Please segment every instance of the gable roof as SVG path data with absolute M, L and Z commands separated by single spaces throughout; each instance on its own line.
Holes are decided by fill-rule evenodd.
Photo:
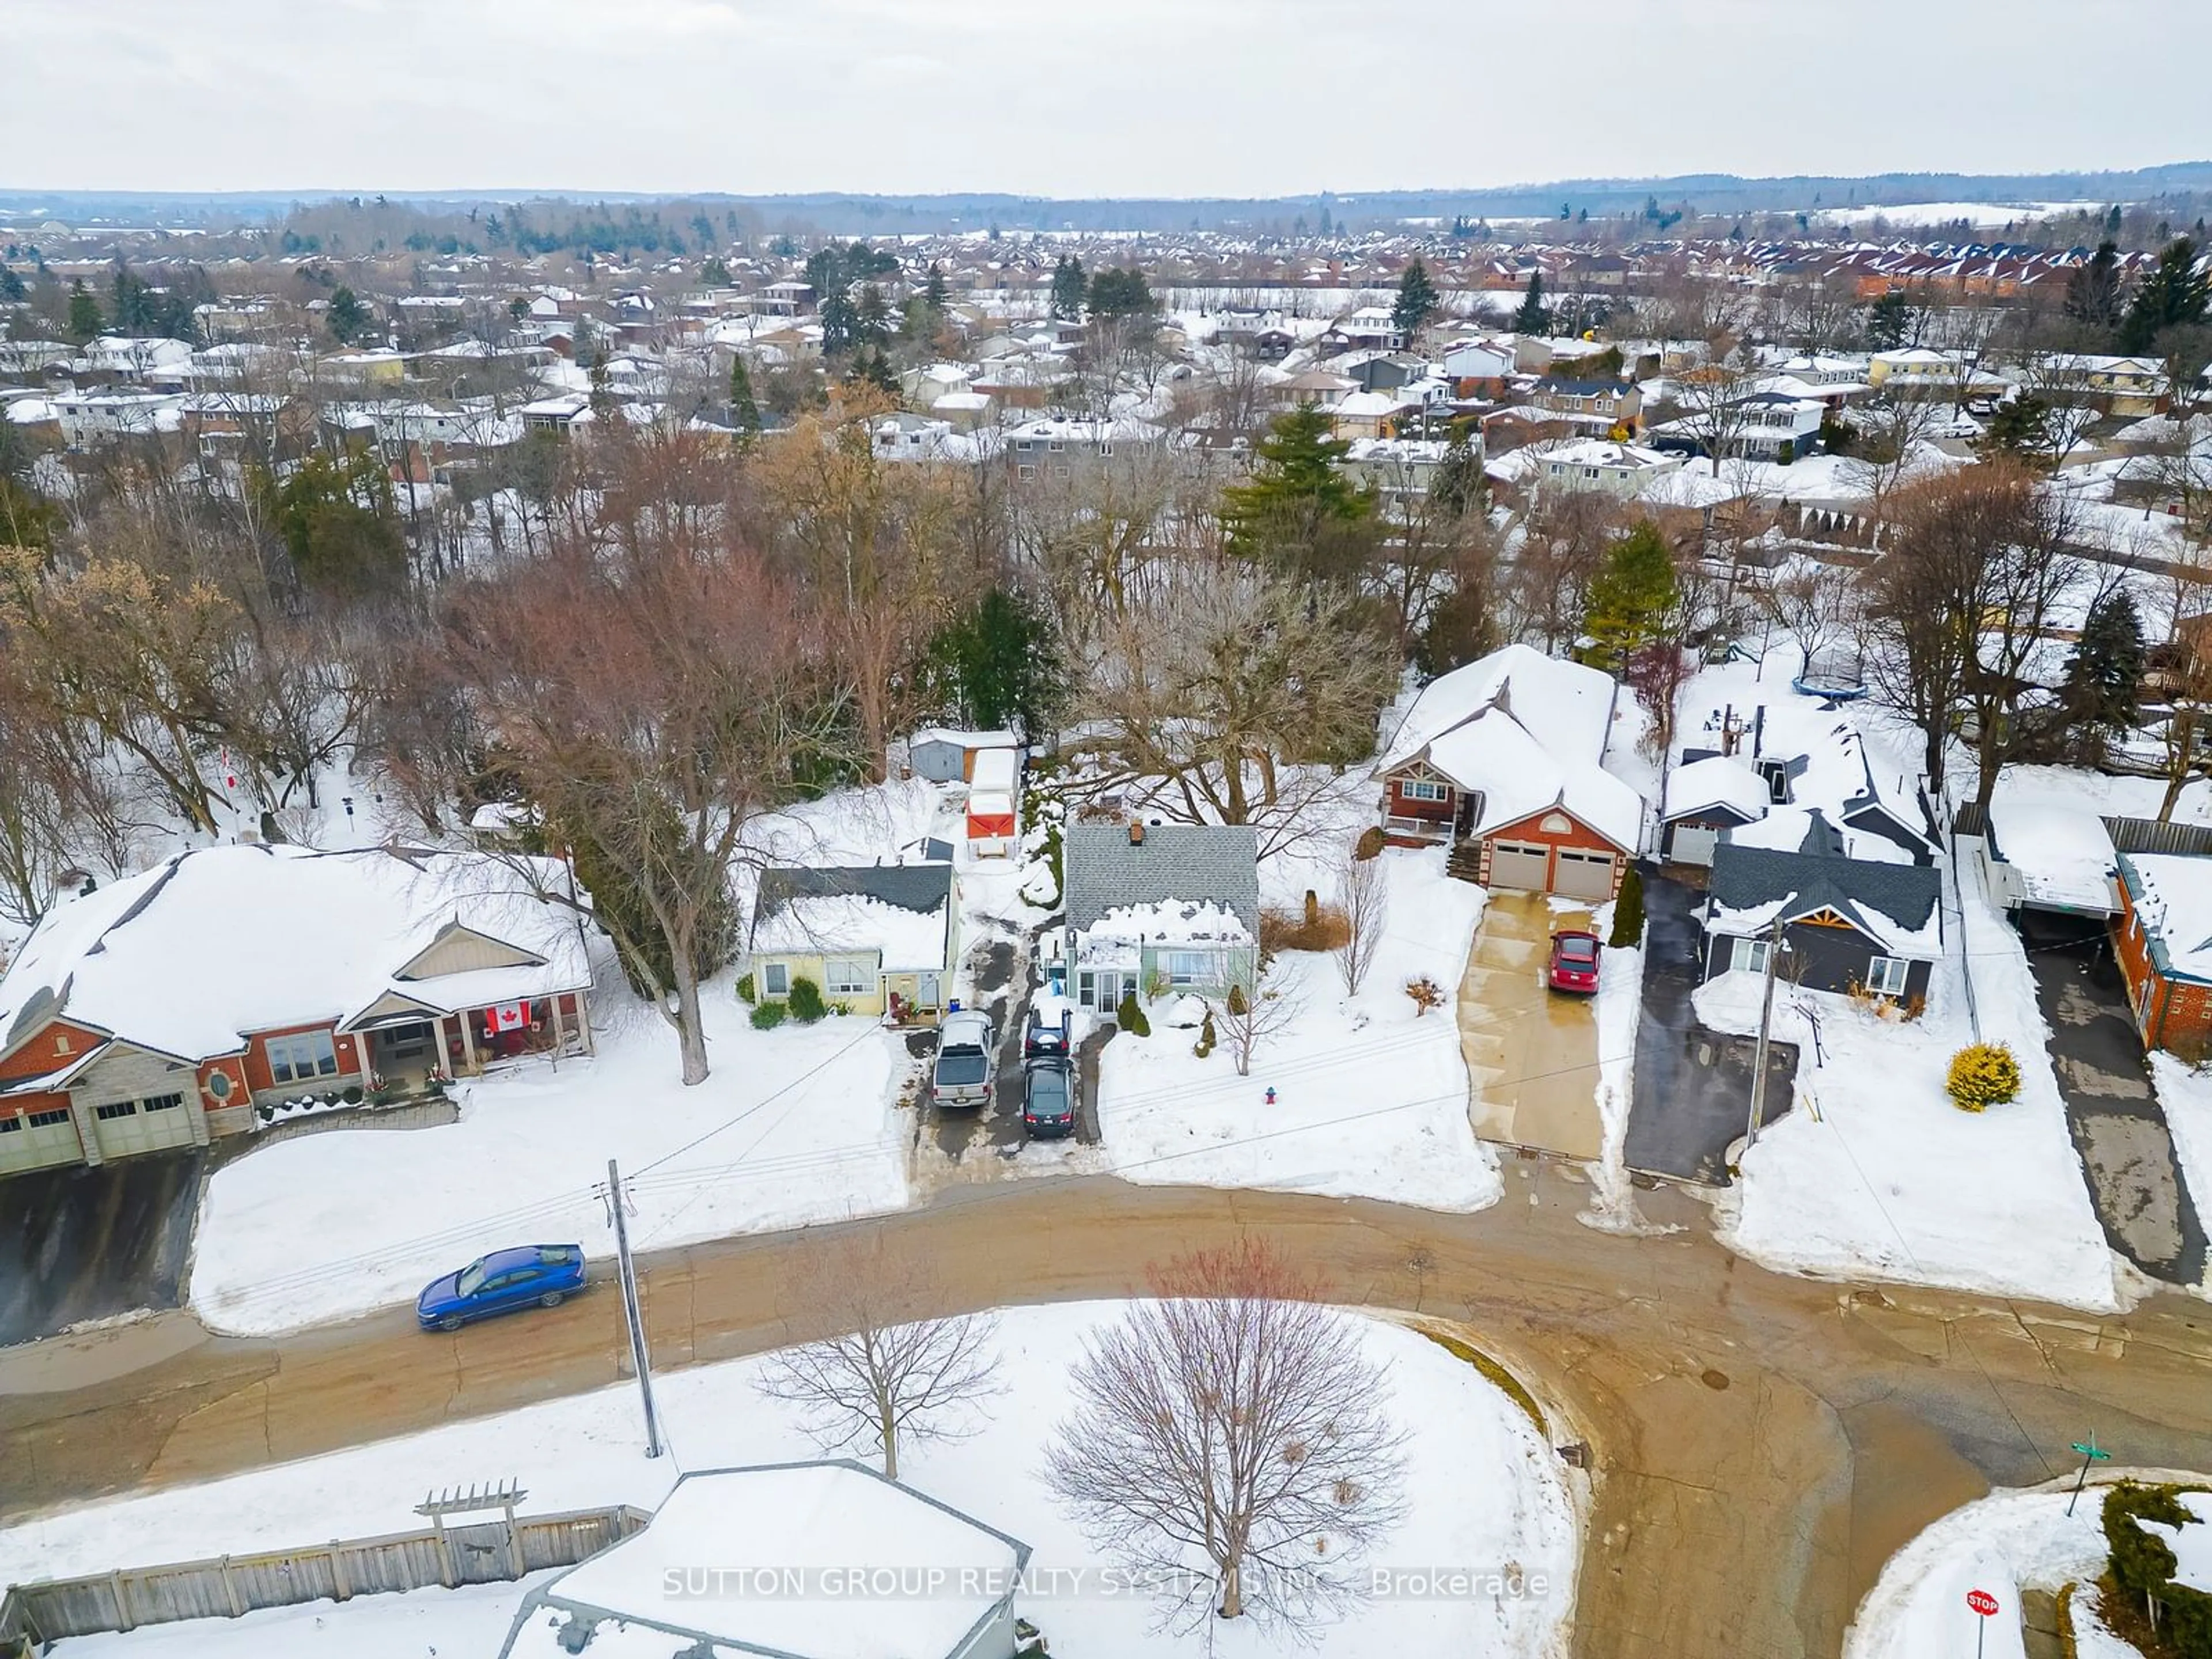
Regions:
M 1618 688 L 1613 678 L 1597 669 L 1549 657 L 1525 645 L 1514 643 L 1435 679 L 1422 690 L 1394 734 L 1378 769 L 1387 772 L 1421 755 L 1435 740 L 1495 706 L 1521 725 L 1539 746 L 1560 759 L 1595 763 L 1602 758 L 1608 740 Z
M 1843 918 L 1888 954 L 1932 961 L 1942 956 L 1941 877 L 1932 866 L 1874 862 L 1842 856 L 1834 828 L 1813 814 L 1816 827 L 1801 851 L 1735 843 L 1733 831 L 1724 831 L 1714 854 L 1709 882 L 1710 930 L 1729 936 L 1753 936 L 1771 927 L 1778 919 L 1787 921 L 1827 909 Z
M 803 953 L 876 950 L 885 970 L 946 968 L 954 874 L 949 863 L 823 868 L 785 867 L 768 870 L 760 877 L 749 946 L 756 953 Z
M 1120 823 L 1067 825 L 1063 840 L 1063 895 L 1067 926 L 1077 933 L 1092 927 L 1112 909 L 1173 902 L 1212 903 L 1233 915 L 1255 939 L 1260 920 L 1257 831 L 1250 826 L 1147 824 L 1140 844 L 1132 844 L 1128 825 Z
M 1663 816 L 1669 820 L 1717 809 L 1729 809 L 1748 823 L 1764 817 L 1771 803 L 1771 787 L 1752 767 L 1733 756 L 1713 755 L 1678 766 L 1669 777 L 1666 786 Z

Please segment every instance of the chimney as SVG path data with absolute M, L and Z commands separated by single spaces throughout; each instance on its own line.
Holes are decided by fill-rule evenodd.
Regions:
M 1133 847 L 1141 847 L 1145 841 L 1146 829 L 1142 821 L 1132 821 L 1128 827 L 1129 843 Z

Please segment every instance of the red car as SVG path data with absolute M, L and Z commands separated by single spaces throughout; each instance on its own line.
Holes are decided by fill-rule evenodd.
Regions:
M 1597 991 L 1600 963 L 1600 941 L 1595 934 L 1583 931 L 1568 930 L 1553 934 L 1547 981 L 1553 991 L 1593 994 Z

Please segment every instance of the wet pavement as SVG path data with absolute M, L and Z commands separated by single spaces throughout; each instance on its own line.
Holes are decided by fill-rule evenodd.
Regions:
M 956 1166 L 975 1155 L 1014 1159 L 1030 1139 L 1021 1118 L 1024 1091 L 1023 1039 L 1033 986 L 1029 968 L 1036 955 L 1033 938 L 1028 949 L 1011 939 L 1000 939 L 981 946 L 974 978 L 978 1004 L 990 1012 L 998 1037 L 995 1085 L 990 1103 L 981 1109 L 959 1109 L 939 1113 L 933 1102 L 925 1103 L 922 1132 L 929 1137 L 937 1153 Z M 1100 1139 L 1097 1110 L 1097 1047 L 1104 1038 L 1094 1034 L 1078 1054 L 1079 1100 L 1074 1141 L 1096 1146 Z
M 0 1346 L 37 1340 L 78 1322 L 179 1306 L 207 1152 L 195 1150 L 141 1155 L 97 1166 L 71 1165 L 0 1179 Z
M 1692 911 L 1701 896 L 1680 882 L 1646 868 L 1644 878 L 1647 919 L 1642 1002 L 1632 1073 L 1632 1099 L 1623 1158 L 1632 1170 L 1713 1186 L 1729 1185 L 1727 1152 L 1747 1129 L 1756 1051 L 1755 1038 L 1717 1032 L 1698 1022 L 1691 1001 L 1702 975 L 1702 932 Z M 1770 1047 L 1763 1117 L 1769 1124 L 1790 1110 L 1797 1060 L 1796 1045 L 1774 1042 Z
M 2166 1283 L 2194 1286 L 2204 1278 L 2207 1247 L 2204 1230 L 2179 1174 L 2170 1134 L 2156 1096 L 2119 975 L 2101 926 L 2074 919 L 2025 915 L 2021 921 L 2039 1006 L 2051 1032 L 2048 1046 L 2072 1137 L 2087 1174 L 2090 1194 L 2109 1244 L 2143 1272 Z
M 1589 926 L 1588 910 L 1553 909 L 1543 895 L 1502 891 L 1490 895 L 1458 993 L 1457 1019 L 1471 1086 L 1470 1112 L 1475 1135 L 1484 1139 L 1592 1162 L 1602 1154 L 1603 1130 L 1595 1097 L 1599 1061 L 1594 999 L 1551 992 L 1544 981 L 1553 931 Z

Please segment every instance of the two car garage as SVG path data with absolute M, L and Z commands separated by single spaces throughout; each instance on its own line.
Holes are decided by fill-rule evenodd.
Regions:
M 198 1132 L 204 1115 L 191 1095 L 178 1090 L 101 1103 L 89 1112 L 90 1147 L 72 1109 L 46 1095 L 33 1110 L 10 1110 L 0 1106 L 0 1176 L 77 1163 L 106 1162 L 137 1155 L 201 1144 L 206 1137 Z

